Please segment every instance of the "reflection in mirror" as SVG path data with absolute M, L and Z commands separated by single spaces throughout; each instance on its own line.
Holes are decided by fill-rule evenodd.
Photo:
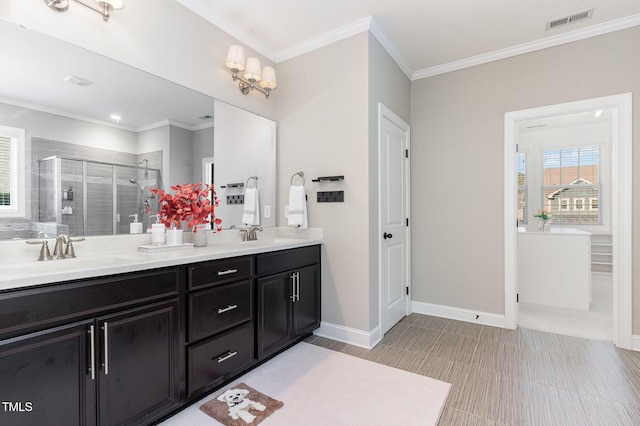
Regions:
M 273 121 L 216 100 L 215 105 L 215 114 L 214 177 L 217 195 L 221 203 L 216 210 L 216 216 L 224 218 L 222 225 L 224 229 L 249 225 L 275 226 L 276 178 L 276 125 Z M 248 197 L 253 197 L 254 203 Z
M 147 189 L 160 185 L 168 186 L 203 181 L 202 159 L 214 157 L 214 100 L 210 97 L 65 42 L 26 29 L 0 19 L 0 63 L 12 65 L 0 67 L 0 125 L 25 130 L 26 158 L 25 185 L 14 194 L 26 207 L 26 214 L 22 217 L 0 214 L 0 238 L 32 238 L 41 230 L 53 236 L 66 231 L 73 235 L 95 235 L 129 232 L 130 215 L 140 214 L 141 204 L 154 202 Z M 59 179 L 48 181 L 39 175 L 40 166 L 46 169 L 43 160 L 50 157 L 60 158 Z M 64 190 L 70 187 L 75 195 L 73 200 L 64 200 Z M 151 224 L 149 214 L 141 216 L 144 230 Z M 222 216 L 222 211 L 215 214 L 231 224 L 235 219 Z M 249 159 L 253 152 L 249 149 L 240 155 Z M 50 204 L 40 205 L 41 200 L 50 200 Z M 245 162 L 239 161 L 235 165 L 240 169 Z M 220 144 L 228 143 L 222 138 Z

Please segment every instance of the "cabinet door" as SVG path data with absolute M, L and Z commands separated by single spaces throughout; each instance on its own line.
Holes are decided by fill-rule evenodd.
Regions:
M 180 366 L 178 337 L 179 331 L 179 307 L 177 299 L 169 301 L 99 318 L 97 322 L 100 331 L 100 359 L 98 419 L 100 425 L 119 425 L 134 421 L 139 422 L 151 420 L 179 404 L 179 371 Z
M 81 322 L 55 328 L 7 340 L 0 342 L 0 421 L 1 425 L 95 425 L 95 413 L 94 408 L 95 386 L 92 380 L 89 367 L 91 358 L 90 347 L 89 322 Z
M 258 293 L 257 344 L 258 359 L 261 359 L 286 346 L 291 340 L 291 307 L 292 285 L 291 273 L 282 273 L 262 278 L 257 280 Z
M 297 288 L 298 296 L 293 304 L 293 338 L 298 337 L 309 333 L 319 327 L 320 323 L 320 284 L 319 265 L 316 264 L 296 270 L 297 276 Z

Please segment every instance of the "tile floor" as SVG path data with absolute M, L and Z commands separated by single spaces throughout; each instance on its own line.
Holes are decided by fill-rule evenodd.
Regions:
M 395 326 L 374 349 L 369 350 L 315 336 L 308 337 L 307 342 L 366 359 L 448 382 L 453 385 L 440 422 L 440 426 L 487 425 L 577 425 L 640 426 L 640 353 L 618 349 L 609 342 L 590 340 L 522 328 L 509 330 L 412 313 Z

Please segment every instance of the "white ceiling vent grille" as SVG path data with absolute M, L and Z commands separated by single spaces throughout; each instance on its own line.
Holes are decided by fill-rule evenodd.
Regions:
M 560 18 L 550 21 L 546 23 L 546 30 L 554 29 L 558 27 L 563 26 L 575 22 L 591 18 L 593 14 L 594 8 L 586 11 L 581 12 L 568 16 Z
M 92 85 L 94 82 L 90 80 L 80 77 L 78 76 L 70 75 L 66 77 L 65 76 L 64 81 L 78 86 L 85 87 Z

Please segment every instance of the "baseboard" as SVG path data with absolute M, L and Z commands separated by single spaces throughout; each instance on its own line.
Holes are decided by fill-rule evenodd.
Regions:
M 635 351 L 639 351 L 640 353 L 640 335 L 632 335 L 632 345 L 631 349 Z
M 382 339 L 381 330 L 379 326 L 369 332 L 364 331 L 340 325 L 325 322 L 321 322 L 320 328 L 314 331 L 314 335 L 338 341 L 367 349 L 371 349 Z
M 412 301 L 412 311 L 415 313 L 428 315 L 463 321 L 491 326 L 505 328 L 505 316 L 496 314 L 479 311 L 474 311 L 462 308 Z

